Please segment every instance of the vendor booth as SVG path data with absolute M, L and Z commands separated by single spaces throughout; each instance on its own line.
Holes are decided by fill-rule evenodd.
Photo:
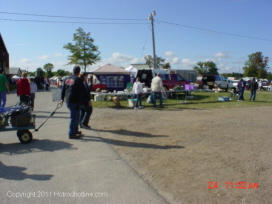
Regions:
M 127 88 L 126 87 L 127 83 L 131 82 L 130 81 L 130 72 L 123 69 L 114 65 L 110 64 L 106 64 L 88 73 L 95 75 L 101 84 L 105 84 L 108 91 L 122 91 Z

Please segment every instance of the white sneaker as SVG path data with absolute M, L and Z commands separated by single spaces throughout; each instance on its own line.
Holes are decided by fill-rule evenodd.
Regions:
M 143 109 L 145 107 L 143 106 L 139 106 L 139 109 Z
M 136 107 L 133 109 L 137 109 L 136 110 L 140 108 Z

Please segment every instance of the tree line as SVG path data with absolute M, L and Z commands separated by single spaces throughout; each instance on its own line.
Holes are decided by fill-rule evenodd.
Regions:
M 68 50 L 72 54 L 68 56 L 68 65 L 75 65 L 82 66 L 85 73 L 87 66 L 93 65 L 101 59 L 99 50 L 98 46 L 94 45 L 94 40 L 91 36 L 90 32 L 86 33 L 83 29 L 79 27 L 73 35 L 73 39 L 74 43 L 68 43 L 62 47 Z M 230 76 L 238 78 L 243 77 L 252 77 L 272 79 L 272 73 L 267 71 L 269 70 L 268 64 L 269 58 L 263 56 L 262 52 L 256 52 L 249 55 L 247 59 L 243 68 L 243 73 L 221 73 L 226 77 L 230 77 Z M 39 76 L 43 77 L 62 76 L 69 75 L 69 72 L 61 69 L 59 69 L 55 72 L 52 71 L 54 67 L 52 63 L 47 63 L 41 68 L 37 68 L 36 72 L 30 73 L 30 75 Z M 197 71 L 200 76 L 210 73 L 215 74 L 219 74 L 217 66 L 213 61 L 207 61 L 203 62 L 199 62 L 192 68 Z M 171 67 L 170 63 L 165 61 L 163 58 L 156 56 L 156 67 L 166 69 L 170 69 Z M 154 58 L 150 55 L 146 55 L 144 58 L 146 63 L 150 68 L 154 66 Z
M 256 52 L 249 55 L 248 54 L 248 59 L 247 59 L 243 68 L 244 73 L 225 73 L 221 74 L 227 77 L 237 77 L 235 78 L 247 77 L 266 78 L 271 80 L 272 78 L 272 73 L 267 71 L 269 70 L 268 64 L 269 58 L 263 56 L 262 52 Z M 204 74 L 208 74 L 210 73 L 215 74 L 219 74 L 218 71 L 219 69 L 217 68 L 215 63 L 211 61 L 207 61 L 209 62 L 198 62 L 196 67 L 195 65 L 194 69 L 199 73 L 200 77 Z
M 39 67 L 40 68 L 37 68 L 35 72 L 28 72 L 29 77 L 30 76 L 32 76 L 37 77 L 35 76 L 41 77 L 45 77 L 50 78 L 54 76 L 58 76 L 61 77 L 66 76 L 71 74 L 73 74 L 68 71 L 61 69 L 56 70 L 58 71 L 53 72 L 54 66 L 52 63 L 48 63 L 44 65 L 43 68 Z

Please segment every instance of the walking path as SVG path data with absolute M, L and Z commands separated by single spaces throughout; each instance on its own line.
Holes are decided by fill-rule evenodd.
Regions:
M 34 132 L 32 142 L 28 144 L 21 144 L 18 139 L 15 131 L 0 132 L 0 197 L 1 203 L 18 203 L 22 204 L 39 203 L 112 203 L 117 204 L 128 203 L 132 204 L 141 203 L 151 203 L 158 204 L 167 202 L 160 195 L 135 172 L 99 135 L 99 132 L 92 130 L 83 130 L 84 136 L 79 140 L 72 140 L 68 139 L 68 133 L 69 115 L 68 110 L 65 105 L 57 110 L 53 117 L 48 120 L 41 128 L 38 132 Z M 52 92 L 41 91 L 36 93 L 35 105 L 34 112 L 37 116 L 36 121 L 36 128 L 43 122 L 57 106 L 57 102 L 52 102 Z M 17 103 L 19 99 L 14 92 L 7 96 L 7 106 L 11 106 Z

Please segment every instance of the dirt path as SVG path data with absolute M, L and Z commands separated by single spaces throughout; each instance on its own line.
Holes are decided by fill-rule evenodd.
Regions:
M 185 110 L 173 111 L 143 110 L 95 109 L 92 117 L 91 124 L 93 128 L 99 130 L 102 137 L 146 180 L 164 197 L 171 203 L 272 203 L 272 112 L 271 107 L 255 107 L 257 108 L 225 109 Z M 235 186 L 229 182 L 240 182 L 243 189 L 231 188 Z M 210 180 L 214 184 L 218 181 L 218 188 L 208 189 Z M 258 189 L 250 188 L 250 183 L 258 183 Z M 225 182 L 228 182 L 227 188 Z

